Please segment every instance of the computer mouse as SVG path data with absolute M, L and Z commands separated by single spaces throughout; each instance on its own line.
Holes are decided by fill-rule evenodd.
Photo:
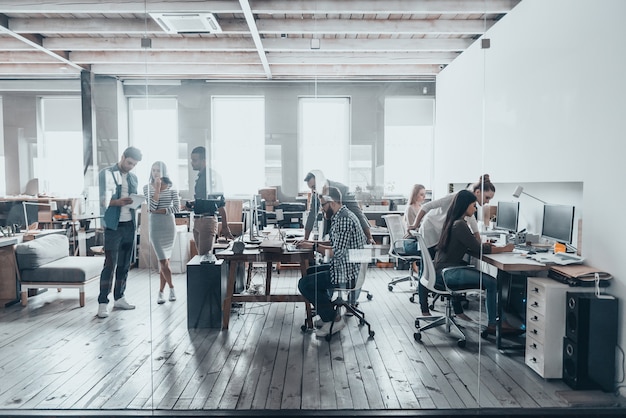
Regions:
M 530 255 L 535 255 L 536 253 L 537 252 L 530 250 L 532 251 L 528 251 L 527 254 Z

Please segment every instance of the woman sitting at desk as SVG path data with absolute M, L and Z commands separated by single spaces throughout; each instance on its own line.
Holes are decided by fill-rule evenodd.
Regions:
M 513 250 L 513 244 L 509 244 L 503 247 L 497 247 L 490 243 L 481 244 L 480 240 L 475 237 L 468 225 L 466 219 L 475 216 L 477 196 L 468 190 L 461 190 L 455 196 L 451 206 L 448 210 L 439 242 L 437 246 L 437 251 L 434 263 L 437 276 L 437 285 L 445 288 L 441 272 L 444 268 L 467 265 L 463 259 L 466 253 L 478 258 L 483 253 L 496 253 L 509 252 Z M 446 274 L 446 285 L 453 290 L 477 289 L 481 288 L 486 291 L 486 308 L 488 319 L 487 333 L 495 335 L 496 325 L 496 301 L 497 285 L 496 278 L 475 269 L 460 269 L 451 271 Z M 504 321 L 501 328 L 505 331 L 510 331 L 514 329 Z

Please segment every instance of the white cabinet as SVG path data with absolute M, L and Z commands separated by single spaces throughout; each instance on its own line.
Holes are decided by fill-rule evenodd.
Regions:
M 527 285 L 526 339 L 525 361 L 528 366 L 544 378 L 562 378 L 562 352 L 563 338 L 565 334 L 566 293 L 579 291 L 585 292 L 594 290 L 590 288 L 571 287 L 548 278 L 541 278 L 534 277 L 528 278 Z

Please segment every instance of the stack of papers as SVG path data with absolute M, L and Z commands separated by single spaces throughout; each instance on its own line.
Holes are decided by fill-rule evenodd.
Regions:
M 561 253 L 539 253 L 537 254 L 529 255 L 528 258 L 530 258 L 541 263 L 548 264 L 566 265 L 575 264 L 581 264 L 584 262 L 584 258 L 573 254 Z

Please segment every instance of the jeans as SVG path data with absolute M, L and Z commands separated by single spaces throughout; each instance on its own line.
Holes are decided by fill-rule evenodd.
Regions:
M 298 288 L 300 292 L 309 302 L 313 304 L 318 314 L 324 322 L 329 322 L 334 320 L 336 315 L 331 300 L 332 290 L 334 286 L 331 281 L 330 273 L 330 269 L 321 269 L 320 271 L 308 274 L 300 279 L 298 283 Z
M 424 286 L 420 282 L 418 286 L 418 296 L 420 307 L 422 312 L 429 312 L 428 303 L 428 289 Z M 454 297 L 452 301 L 453 310 L 455 314 L 462 314 L 464 311 L 461 304 L 461 297 Z M 436 250 L 436 245 L 427 249 L 433 261 L 435 258 Z
M 488 325 L 496 325 L 496 308 L 497 286 L 496 278 L 480 271 L 476 269 L 457 269 L 446 272 L 446 285 L 452 290 L 458 290 L 481 289 L 486 290 L 486 308 L 488 319 Z M 437 272 L 437 287 L 445 288 L 440 272 Z M 482 277 L 482 288 L 481 285 L 481 275 Z
M 109 303 L 108 295 L 111 291 L 113 276 L 114 271 L 115 275 L 114 300 L 124 297 L 124 294 L 134 246 L 135 234 L 135 230 L 133 221 L 118 223 L 118 230 L 105 229 L 104 238 L 104 243 L 105 257 L 104 266 L 100 278 L 100 290 L 98 298 L 98 303 Z

